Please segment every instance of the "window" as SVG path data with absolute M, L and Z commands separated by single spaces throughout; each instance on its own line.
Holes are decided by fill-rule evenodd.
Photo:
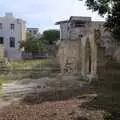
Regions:
M 14 29 L 15 27 L 14 23 L 13 25 L 12 23 L 10 26 L 11 29 Z
M 37 34 L 37 31 L 33 31 L 34 34 Z
M 3 24 L 1 22 L 0 24 L 0 29 L 4 28 L 3 27 Z
M 11 48 L 15 48 L 15 38 L 14 37 L 10 37 L 10 46 Z
M 2 37 L 0 37 L 0 44 L 3 44 L 4 42 L 4 38 Z
M 85 27 L 85 23 L 81 21 L 76 21 L 75 23 L 75 27 Z
M 81 34 L 80 33 L 79 38 L 82 38 L 83 36 L 83 34 Z
M 68 32 L 70 28 L 69 29 L 69 25 L 67 28 Z

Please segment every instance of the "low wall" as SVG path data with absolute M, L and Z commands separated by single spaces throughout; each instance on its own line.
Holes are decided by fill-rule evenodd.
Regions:
M 29 59 L 27 60 L 34 59 L 48 59 L 46 58 L 50 57 L 50 55 L 46 53 L 30 53 L 22 52 L 22 59 Z

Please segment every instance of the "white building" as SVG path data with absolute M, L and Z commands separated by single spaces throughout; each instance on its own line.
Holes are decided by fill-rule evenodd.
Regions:
M 39 30 L 39 28 L 27 28 L 27 32 L 32 33 L 34 35 L 41 36 Z
M 23 41 L 21 40 L 25 41 L 26 39 L 26 30 L 25 21 L 24 21 L 20 19 L 15 18 L 12 14 L 13 13 L 6 13 L 4 17 L 0 17 L 0 44 L 3 44 L 4 48 L 4 56 L 10 60 L 18 60 L 22 59 L 21 52 L 19 49 L 20 43 L 20 41 Z

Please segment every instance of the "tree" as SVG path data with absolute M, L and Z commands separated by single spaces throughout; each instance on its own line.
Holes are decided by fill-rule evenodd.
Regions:
M 86 0 L 86 3 L 85 1 L 87 8 L 88 6 L 88 9 L 95 11 L 93 12 L 98 12 L 99 15 L 104 16 L 108 16 L 106 17 L 106 21 L 105 25 L 106 29 L 112 32 L 115 36 L 119 37 L 120 35 L 120 0 Z
M 45 47 L 44 43 L 43 43 L 42 39 L 41 39 L 37 36 L 32 35 L 31 33 L 27 33 L 27 37 L 26 41 L 24 41 L 20 42 L 20 48 L 23 48 L 24 46 L 25 51 L 28 52 L 37 53 L 43 51 L 44 51 Z
M 57 30 L 47 30 L 43 32 L 43 37 L 41 38 L 45 40 L 43 41 L 48 44 L 52 44 L 59 39 L 60 35 L 60 32 Z
M 97 10 L 98 12 L 98 14 L 102 16 L 106 14 L 109 14 L 112 8 L 111 7 L 111 3 L 112 5 L 111 0 L 86 0 L 86 2 L 85 2 L 87 7 L 89 8 L 87 9 L 90 9 L 96 12 Z

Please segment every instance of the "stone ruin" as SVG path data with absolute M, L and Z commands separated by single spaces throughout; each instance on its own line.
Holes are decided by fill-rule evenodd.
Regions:
M 86 76 L 91 79 L 91 78 L 95 78 L 99 76 L 100 69 L 104 67 L 108 60 L 108 55 L 106 51 L 108 49 L 104 46 L 103 41 L 104 36 L 108 37 L 109 34 L 105 33 L 103 34 L 101 30 L 97 29 L 94 29 L 88 34 L 80 39 L 72 40 L 67 40 L 61 41 L 60 46 L 59 44 L 59 49 L 57 53 L 57 60 L 59 64 L 61 69 L 61 73 L 78 73 L 83 76 L 86 77 Z M 112 37 L 111 38 L 112 40 Z

